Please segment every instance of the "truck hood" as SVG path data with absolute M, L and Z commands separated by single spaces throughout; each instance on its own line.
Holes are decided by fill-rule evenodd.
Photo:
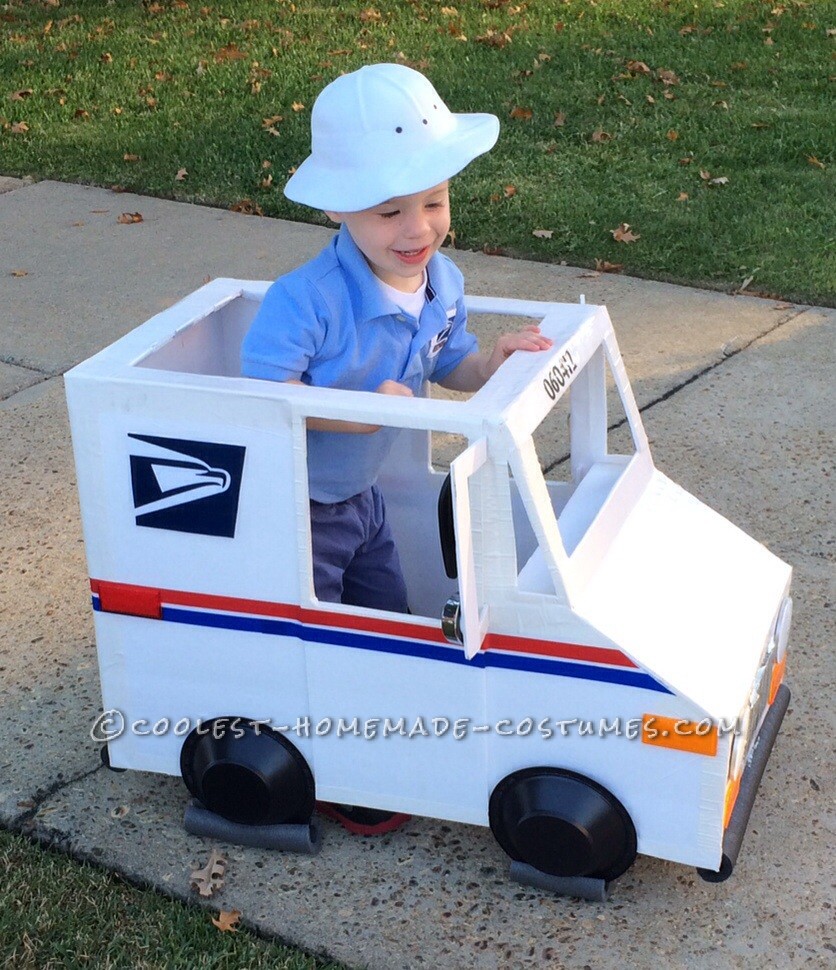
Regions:
M 734 719 L 747 700 L 760 659 L 789 586 L 792 569 L 763 546 L 656 470 L 587 584 L 576 593 L 574 609 L 671 690 L 696 704 L 710 718 Z

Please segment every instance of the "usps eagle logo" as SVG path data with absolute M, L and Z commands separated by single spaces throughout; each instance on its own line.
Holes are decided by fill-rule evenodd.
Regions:
M 130 466 L 133 501 L 138 526 L 210 536 L 234 537 L 245 451 L 243 446 L 130 434 Z

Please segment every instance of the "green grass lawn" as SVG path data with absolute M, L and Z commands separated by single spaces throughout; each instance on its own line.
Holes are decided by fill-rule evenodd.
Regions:
M 0 830 L 0 966 L 52 970 L 89 966 L 101 970 L 124 967 L 133 970 L 218 970 L 340 970 L 339 964 L 323 961 L 260 938 L 244 929 L 222 932 L 213 925 L 211 913 L 164 898 L 153 891 L 138 889 L 110 874 L 33 845 L 21 837 Z
M 425 71 L 453 110 L 493 111 L 503 123 L 499 144 L 452 183 L 456 246 L 589 267 L 606 260 L 636 275 L 733 290 L 748 282 L 747 291 L 827 304 L 836 302 L 834 48 L 836 0 L 445 0 L 293 0 L 156 0 L 40 0 L 8 0 L 0 7 L 0 172 L 122 186 L 133 191 L 308 221 L 325 221 L 323 216 L 284 200 L 281 190 L 290 169 L 308 154 L 310 108 L 319 89 L 338 74 L 378 60 L 404 61 Z M 611 231 L 627 222 L 639 239 L 618 243 Z

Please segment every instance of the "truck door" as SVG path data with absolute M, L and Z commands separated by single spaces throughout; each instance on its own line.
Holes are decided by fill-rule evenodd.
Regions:
M 480 651 L 487 631 L 489 619 L 489 609 L 486 604 L 480 603 L 478 590 L 476 552 L 474 545 L 474 514 L 471 485 L 477 472 L 484 466 L 487 460 L 487 441 L 483 438 L 474 442 L 451 463 L 450 474 L 453 525 L 455 537 L 455 563 L 459 584 L 459 596 L 448 602 L 443 620 L 443 626 L 448 639 L 462 642 L 467 659 L 471 659 Z M 481 516 L 481 508 L 476 512 Z

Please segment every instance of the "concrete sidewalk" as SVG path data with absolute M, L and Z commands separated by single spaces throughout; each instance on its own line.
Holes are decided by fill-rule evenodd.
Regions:
M 826 966 L 836 950 L 832 936 L 833 818 L 827 791 L 833 734 L 833 484 L 836 311 L 715 293 L 562 267 L 446 250 L 465 273 L 469 292 L 519 298 L 607 303 L 659 468 L 794 565 L 795 617 L 788 670 L 793 701 L 764 778 L 735 875 L 722 885 L 705 885 L 691 869 L 640 856 L 605 904 L 580 903 L 521 888 L 507 878 L 506 860 L 487 829 L 417 818 L 396 833 L 375 840 L 355 838 L 325 821 L 323 852 L 314 859 L 221 845 L 229 861 L 225 886 L 211 907 L 240 910 L 246 924 L 355 967 L 392 968 L 685 967 Z M 89 596 L 61 374 L 213 276 L 271 279 L 319 251 L 330 234 L 324 229 L 73 185 L 0 179 L 0 725 L 0 824 L 27 832 L 175 896 L 195 900 L 188 874 L 207 859 L 211 843 L 187 836 L 181 825 L 188 794 L 179 779 L 104 770 L 88 731 L 101 706 Z M 141 224 L 118 224 L 122 212 L 141 212 Z M 480 335 L 490 340 L 490 320 Z

